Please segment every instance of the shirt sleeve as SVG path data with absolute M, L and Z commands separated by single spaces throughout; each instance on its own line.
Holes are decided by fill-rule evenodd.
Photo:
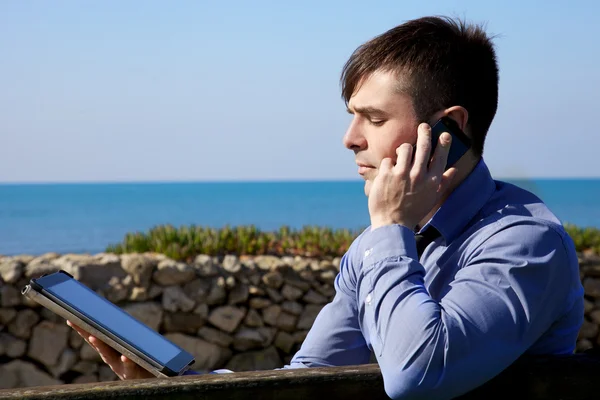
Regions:
M 554 228 L 535 221 L 522 221 L 501 228 L 473 248 L 440 302 L 434 301 L 424 286 L 425 269 L 417 260 L 413 233 L 407 228 L 397 225 L 382 227 L 365 234 L 360 245 L 364 258 L 357 280 L 358 308 L 365 336 L 369 337 L 383 374 L 385 390 L 391 398 L 414 399 L 449 399 L 471 390 L 489 380 L 511 364 L 531 346 L 567 308 L 568 294 L 576 274 L 574 251 L 568 251 L 562 235 Z
M 332 302 L 326 305 L 319 313 L 300 349 L 294 356 L 287 368 L 320 367 L 364 364 L 369 362 L 371 352 L 366 343 L 360 328 L 356 302 L 354 278 L 351 259 L 352 255 L 352 247 L 342 258 L 339 272 L 334 283 L 336 294 Z

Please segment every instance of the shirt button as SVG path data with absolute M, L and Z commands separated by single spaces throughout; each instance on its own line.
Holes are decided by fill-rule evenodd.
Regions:
M 366 296 L 365 301 L 367 305 L 370 305 L 371 304 L 372 298 L 372 293 L 370 293 Z
M 369 249 L 365 251 L 364 256 L 365 258 L 369 256 L 371 254 L 372 250 L 372 248 L 369 248 Z

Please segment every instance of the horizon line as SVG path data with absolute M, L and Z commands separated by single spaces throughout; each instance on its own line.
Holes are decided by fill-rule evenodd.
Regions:
M 139 184 L 220 184 L 224 183 L 231 184 L 238 184 L 247 183 L 251 184 L 264 183 L 349 183 L 362 183 L 363 179 L 351 178 L 321 179 L 293 178 L 288 179 L 254 179 L 242 180 L 234 179 L 212 180 L 195 180 L 179 179 L 169 180 L 96 180 L 80 181 L 76 180 L 39 181 L 0 181 L 0 186 L 25 186 L 29 185 L 33 186 L 52 185 L 116 185 Z M 600 176 L 594 177 L 576 176 L 570 177 L 492 177 L 496 180 L 507 181 L 548 181 L 552 180 L 559 181 L 565 180 L 576 181 L 587 181 L 600 180 Z

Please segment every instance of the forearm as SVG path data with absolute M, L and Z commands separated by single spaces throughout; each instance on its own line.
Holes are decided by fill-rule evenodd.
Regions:
M 387 393 L 393 398 L 411 398 L 445 399 L 462 393 L 483 383 L 511 364 L 537 339 L 555 318 L 565 294 L 551 290 L 566 277 L 559 270 L 566 262 L 558 239 L 546 230 L 535 232 L 539 237 L 547 236 L 548 246 L 528 246 L 539 254 L 524 255 L 521 244 L 515 242 L 512 236 L 525 237 L 532 232 L 527 229 L 517 229 L 486 245 L 485 255 L 477 256 L 457 272 L 450 287 L 439 302 L 432 298 L 424 285 L 425 270 L 417 260 L 412 232 L 400 226 L 389 226 L 378 229 L 363 237 L 360 247 L 365 256 L 357 284 L 359 314 L 362 319 L 362 329 L 372 346 L 381 368 Z

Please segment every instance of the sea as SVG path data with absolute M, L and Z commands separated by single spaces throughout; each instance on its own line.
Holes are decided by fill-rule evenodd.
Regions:
M 120 243 L 128 232 L 144 232 L 157 225 L 170 224 L 175 226 L 196 225 L 217 227 L 253 224 L 262 230 L 272 230 L 284 225 L 298 229 L 309 225 L 328 226 L 334 228 L 362 229 L 370 223 L 362 181 L 320 181 L 314 182 L 130 183 L 52 184 L 0 184 L 0 255 L 28 254 L 36 255 L 48 252 L 67 253 L 98 253 L 104 251 L 108 245 Z M 562 221 L 585 227 L 600 227 L 600 179 L 530 179 L 508 181 L 531 191 L 540 197 Z

